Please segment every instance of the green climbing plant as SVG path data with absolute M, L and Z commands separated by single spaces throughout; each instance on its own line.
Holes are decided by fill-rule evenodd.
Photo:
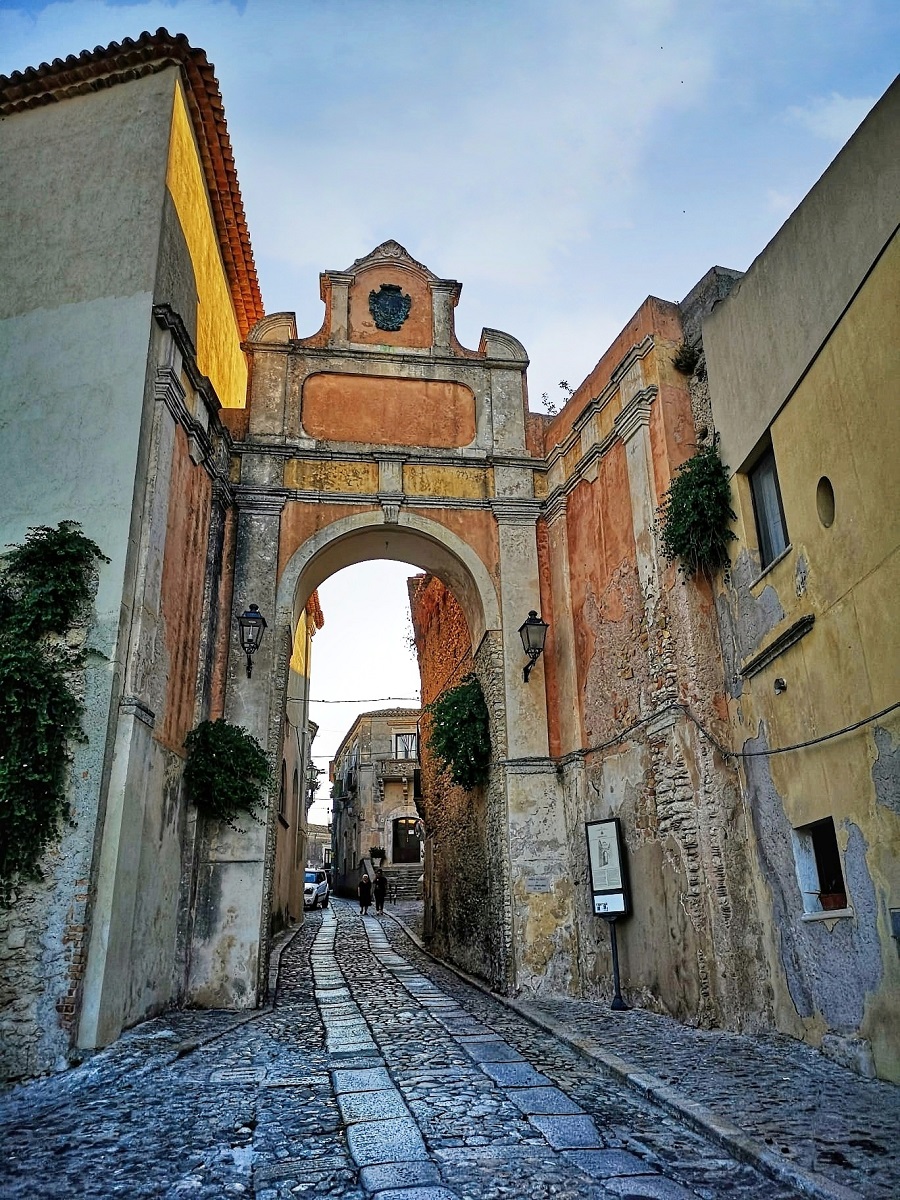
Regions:
M 427 707 L 432 722 L 428 743 L 433 754 L 443 762 L 453 783 L 469 790 L 485 782 L 488 776 L 491 755 L 488 711 L 480 683 L 474 674 L 470 674 L 457 686 L 444 692 L 439 698 Z
M 662 551 L 669 560 L 679 559 L 679 567 L 687 578 L 700 571 L 710 573 L 728 564 L 728 543 L 736 538 L 729 525 L 736 517 L 732 509 L 728 469 L 721 461 L 716 440 L 709 446 L 701 449 L 678 467 L 658 512 Z
M 84 650 L 70 644 L 66 636 L 86 613 L 97 563 L 109 561 L 75 521 L 63 521 L 57 527 L 35 526 L 21 545 L 12 546 L 4 561 L 0 581 L 0 600 L 8 622 L 8 632 L 0 648 L 0 898 L 8 902 L 18 879 L 40 879 L 40 858 L 57 837 L 62 822 L 70 817 L 67 783 L 72 744 L 86 740 L 80 725 L 84 707 L 72 688 L 72 676 L 84 666 Z
M 700 359 L 700 349 L 683 340 L 679 345 L 674 356 L 670 360 L 677 371 L 688 376 L 692 375 Z
M 243 814 L 253 815 L 255 809 L 262 805 L 271 777 L 266 753 L 254 737 L 241 727 L 221 720 L 202 722 L 186 736 L 185 745 L 188 752 L 184 775 L 187 796 L 205 815 L 222 820 L 234 827 L 234 819 Z

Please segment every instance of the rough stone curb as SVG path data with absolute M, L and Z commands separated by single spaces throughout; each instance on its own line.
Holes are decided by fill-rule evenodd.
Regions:
M 602 1067 L 625 1085 L 678 1118 L 694 1130 L 711 1138 L 740 1161 L 755 1167 L 774 1180 L 795 1188 L 803 1195 L 819 1200 L 864 1200 L 860 1193 L 820 1174 L 783 1160 L 728 1119 L 721 1117 L 705 1106 L 693 1101 L 655 1076 L 632 1065 L 618 1055 L 588 1045 L 559 1022 L 542 1013 L 533 1012 L 528 1003 L 493 992 L 485 983 L 429 951 L 415 932 L 399 916 L 385 912 L 422 952 L 471 986 L 492 998 Z

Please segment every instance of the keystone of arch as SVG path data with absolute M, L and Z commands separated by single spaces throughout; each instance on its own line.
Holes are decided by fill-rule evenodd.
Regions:
M 437 522 L 401 510 L 397 523 L 385 523 L 381 513 L 368 512 L 340 519 L 316 532 L 297 549 L 286 565 L 278 585 L 277 608 L 279 612 L 291 611 L 294 628 L 312 592 L 337 570 L 366 560 L 385 559 L 412 563 L 440 578 L 454 594 L 466 617 L 474 649 L 478 647 L 487 629 L 501 628 L 499 603 L 495 587 L 487 568 L 478 555 L 458 536 Z

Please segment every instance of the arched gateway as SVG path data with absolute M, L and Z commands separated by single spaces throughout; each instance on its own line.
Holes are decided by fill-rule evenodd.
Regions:
M 272 634 L 264 640 L 249 680 L 236 642 L 230 648 L 225 717 L 246 727 L 278 758 L 293 631 L 311 592 L 337 569 L 368 559 L 384 558 L 413 563 L 437 576 L 452 590 L 467 618 L 475 664 L 490 706 L 495 763 L 487 798 L 494 886 L 496 984 L 509 986 L 514 980 L 510 830 L 516 815 L 555 803 L 555 772 L 549 760 L 545 688 L 540 668 L 524 687 L 518 628 L 531 609 L 540 609 L 535 470 L 544 467 L 526 450 L 526 353 L 514 337 L 485 329 L 477 352 L 459 345 L 452 320 L 461 285 L 438 277 L 390 240 L 346 270 L 321 275 L 324 327 L 312 337 L 298 339 L 292 313 L 266 317 L 250 333 L 251 385 L 242 427 L 234 429 L 240 472 L 236 483 L 235 604 L 256 603 L 268 616 Z M 236 834 L 226 828 L 211 842 L 201 872 L 188 993 L 200 1003 L 253 1005 L 262 991 L 274 838 L 271 825 Z

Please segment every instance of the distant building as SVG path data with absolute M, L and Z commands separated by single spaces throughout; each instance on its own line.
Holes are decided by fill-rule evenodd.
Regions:
M 312 867 L 330 868 L 332 864 L 332 825 L 327 826 L 310 824 L 307 831 L 307 848 L 306 865 Z
M 418 709 L 389 709 L 360 715 L 345 736 L 329 768 L 333 800 L 333 835 L 335 886 L 338 890 L 355 890 L 364 859 L 371 859 L 373 849 L 384 850 L 384 866 L 419 864 L 422 858 L 420 821 L 416 803 L 419 787 Z

